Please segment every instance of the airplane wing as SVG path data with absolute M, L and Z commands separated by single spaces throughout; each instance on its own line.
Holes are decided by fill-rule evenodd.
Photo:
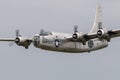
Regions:
M 13 39 L 15 38 L 0 38 L 0 42 L 1 41 L 14 42 L 18 45 L 21 46 L 25 47 L 27 50 L 32 41 L 32 38 L 26 38 L 16 37 L 18 38 Z
M 3 38 L 1 39 L 0 40 L 1 41 L 9 41 L 7 42 L 11 41 L 9 42 L 14 41 L 15 41 L 15 39 L 9 38 Z
M 83 35 L 83 39 L 84 37 L 86 41 L 87 41 L 91 39 L 97 38 L 97 33 L 91 33 Z
M 83 40 L 84 38 L 86 42 L 87 41 L 91 39 L 98 38 L 97 35 L 98 35 L 97 32 L 96 33 L 92 33 L 86 34 L 81 37 L 80 37 L 75 41 L 81 42 L 81 39 L 83 36 Z M 107 34 L 108 34 L 110 38 L 113 38 L 120 37 L 120 29 L 116 29 L 112 30 L 108 30 Z M 71 40 L 73 40 L 72 38 Z
M 83 40 L 87 41 L 91 39 L 97 38 L 97 34 L 95 33 L 91 33 L 89 34 L 85 34 L 77 39 L 75 40 L 71 37 L 72 38 L 67 38 L 68 41 L 79 42 L 81 42 L 81 39 L 85 39 Z
M 108 35 L 109 34 L 111 38 L 119 37 L 120 35 L 120 29 L 114 29 L 116 30 L 112 30 L 108 31 Z
M 72 38 L 68 38 L 67 40 L 75 42 L 84 42 L 85 40 L 85 42 L 91 39 L 99 38 L 98 37 L 98 35 L 96 31 L 95 33 L 91 33 L 85 34 L 77 39 L 75 40 Z M 107 34 L 108 34 L 110 38 L 120 37 L 120 29 L 115 29 L 113 30 L 108 30 Z
M 79 36 L 76 40 L 72 37 L 60 40 L 64 43 L 69 42 L 79 42 L 83 43 L 84 46 L 86 44 L 86 40 L 87 41 L 91 39 L 97 38 L 97 34 L 95 33 L 88 33 L 90 34 L 85 34 L 80 37 Z

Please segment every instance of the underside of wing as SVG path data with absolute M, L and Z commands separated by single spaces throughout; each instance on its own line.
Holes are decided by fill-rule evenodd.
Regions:
M 91 39 L 97 38 L 97 33 L 91 33 L 87 34 L 83 35 L 83 36 L 87 41 Z

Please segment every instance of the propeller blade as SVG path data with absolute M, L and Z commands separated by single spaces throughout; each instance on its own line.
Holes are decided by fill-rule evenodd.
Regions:
M 78 25 L 75 25 L 74 28 L 74 33 L 78 32 Z
M 14 42 L 10 43 L 9 42 L 9 47 L 13 46 L 14 44 Z
M 16 32 L 16 37 L 20 36 L 19 35 L 19 30 L 14 31 Z

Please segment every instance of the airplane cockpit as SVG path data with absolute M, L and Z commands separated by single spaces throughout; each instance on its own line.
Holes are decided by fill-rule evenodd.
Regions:
M 52 32 L 44 31 L 45 32 L 41 32 L 40 35 L 41 36 L 45 36 L 52 35 Z
M 45 36 L 53 35 L 52 32 L 48 32 L 48 31 L 41 30 L 39 34 L 36 34 L 33 38 L 33 42 L 36 47 L 40 42 L 40 37 Z
M 45 36 L 52 35 L 52 32 L 44 31 L 42 28 L 39 35 L 41 36 Z

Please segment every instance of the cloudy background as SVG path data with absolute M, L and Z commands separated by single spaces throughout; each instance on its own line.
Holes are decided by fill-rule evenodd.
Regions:
M 108 48 L 90 53 L 90 54 L 86 53 L 82 54 L 66 54 L 64 53 L 47 51 L 35 48 L 32 44 L 28 50 L 26 50 L 22 47 L 15 45 L 11 46 L 13 47 L 9 47 L 9 43 L 7 42 L 0 42 L 0 80 L 89 80 L 119 80 L 120 78 L 120 38 L 115 38 L 117 39 L 112 39 L 112 40 Z M 79 31 L 85 32 L 89 32 L 93 24 L 95 11 L 98 0 L 0 0 L 0 36 L 1 38 L 10 37 L 15 37 L 15 31 L 16 29 L 20 29 L 22 35 L 30 37 L 32 37 L 34 34 L 39 33 L 40 29 L 44 29 L 48 31 L 70 32 L 72 33 L 73 31 L 73 26 L 77 24 L 78 26 L 79 24 Z M 120 1 L 118 0 L 105 0 L 103 1 L 99 1 L 102 7 L 103 11 L 103 18 L 104 26 L 109 29 L 113 29 L 120 28 Z

